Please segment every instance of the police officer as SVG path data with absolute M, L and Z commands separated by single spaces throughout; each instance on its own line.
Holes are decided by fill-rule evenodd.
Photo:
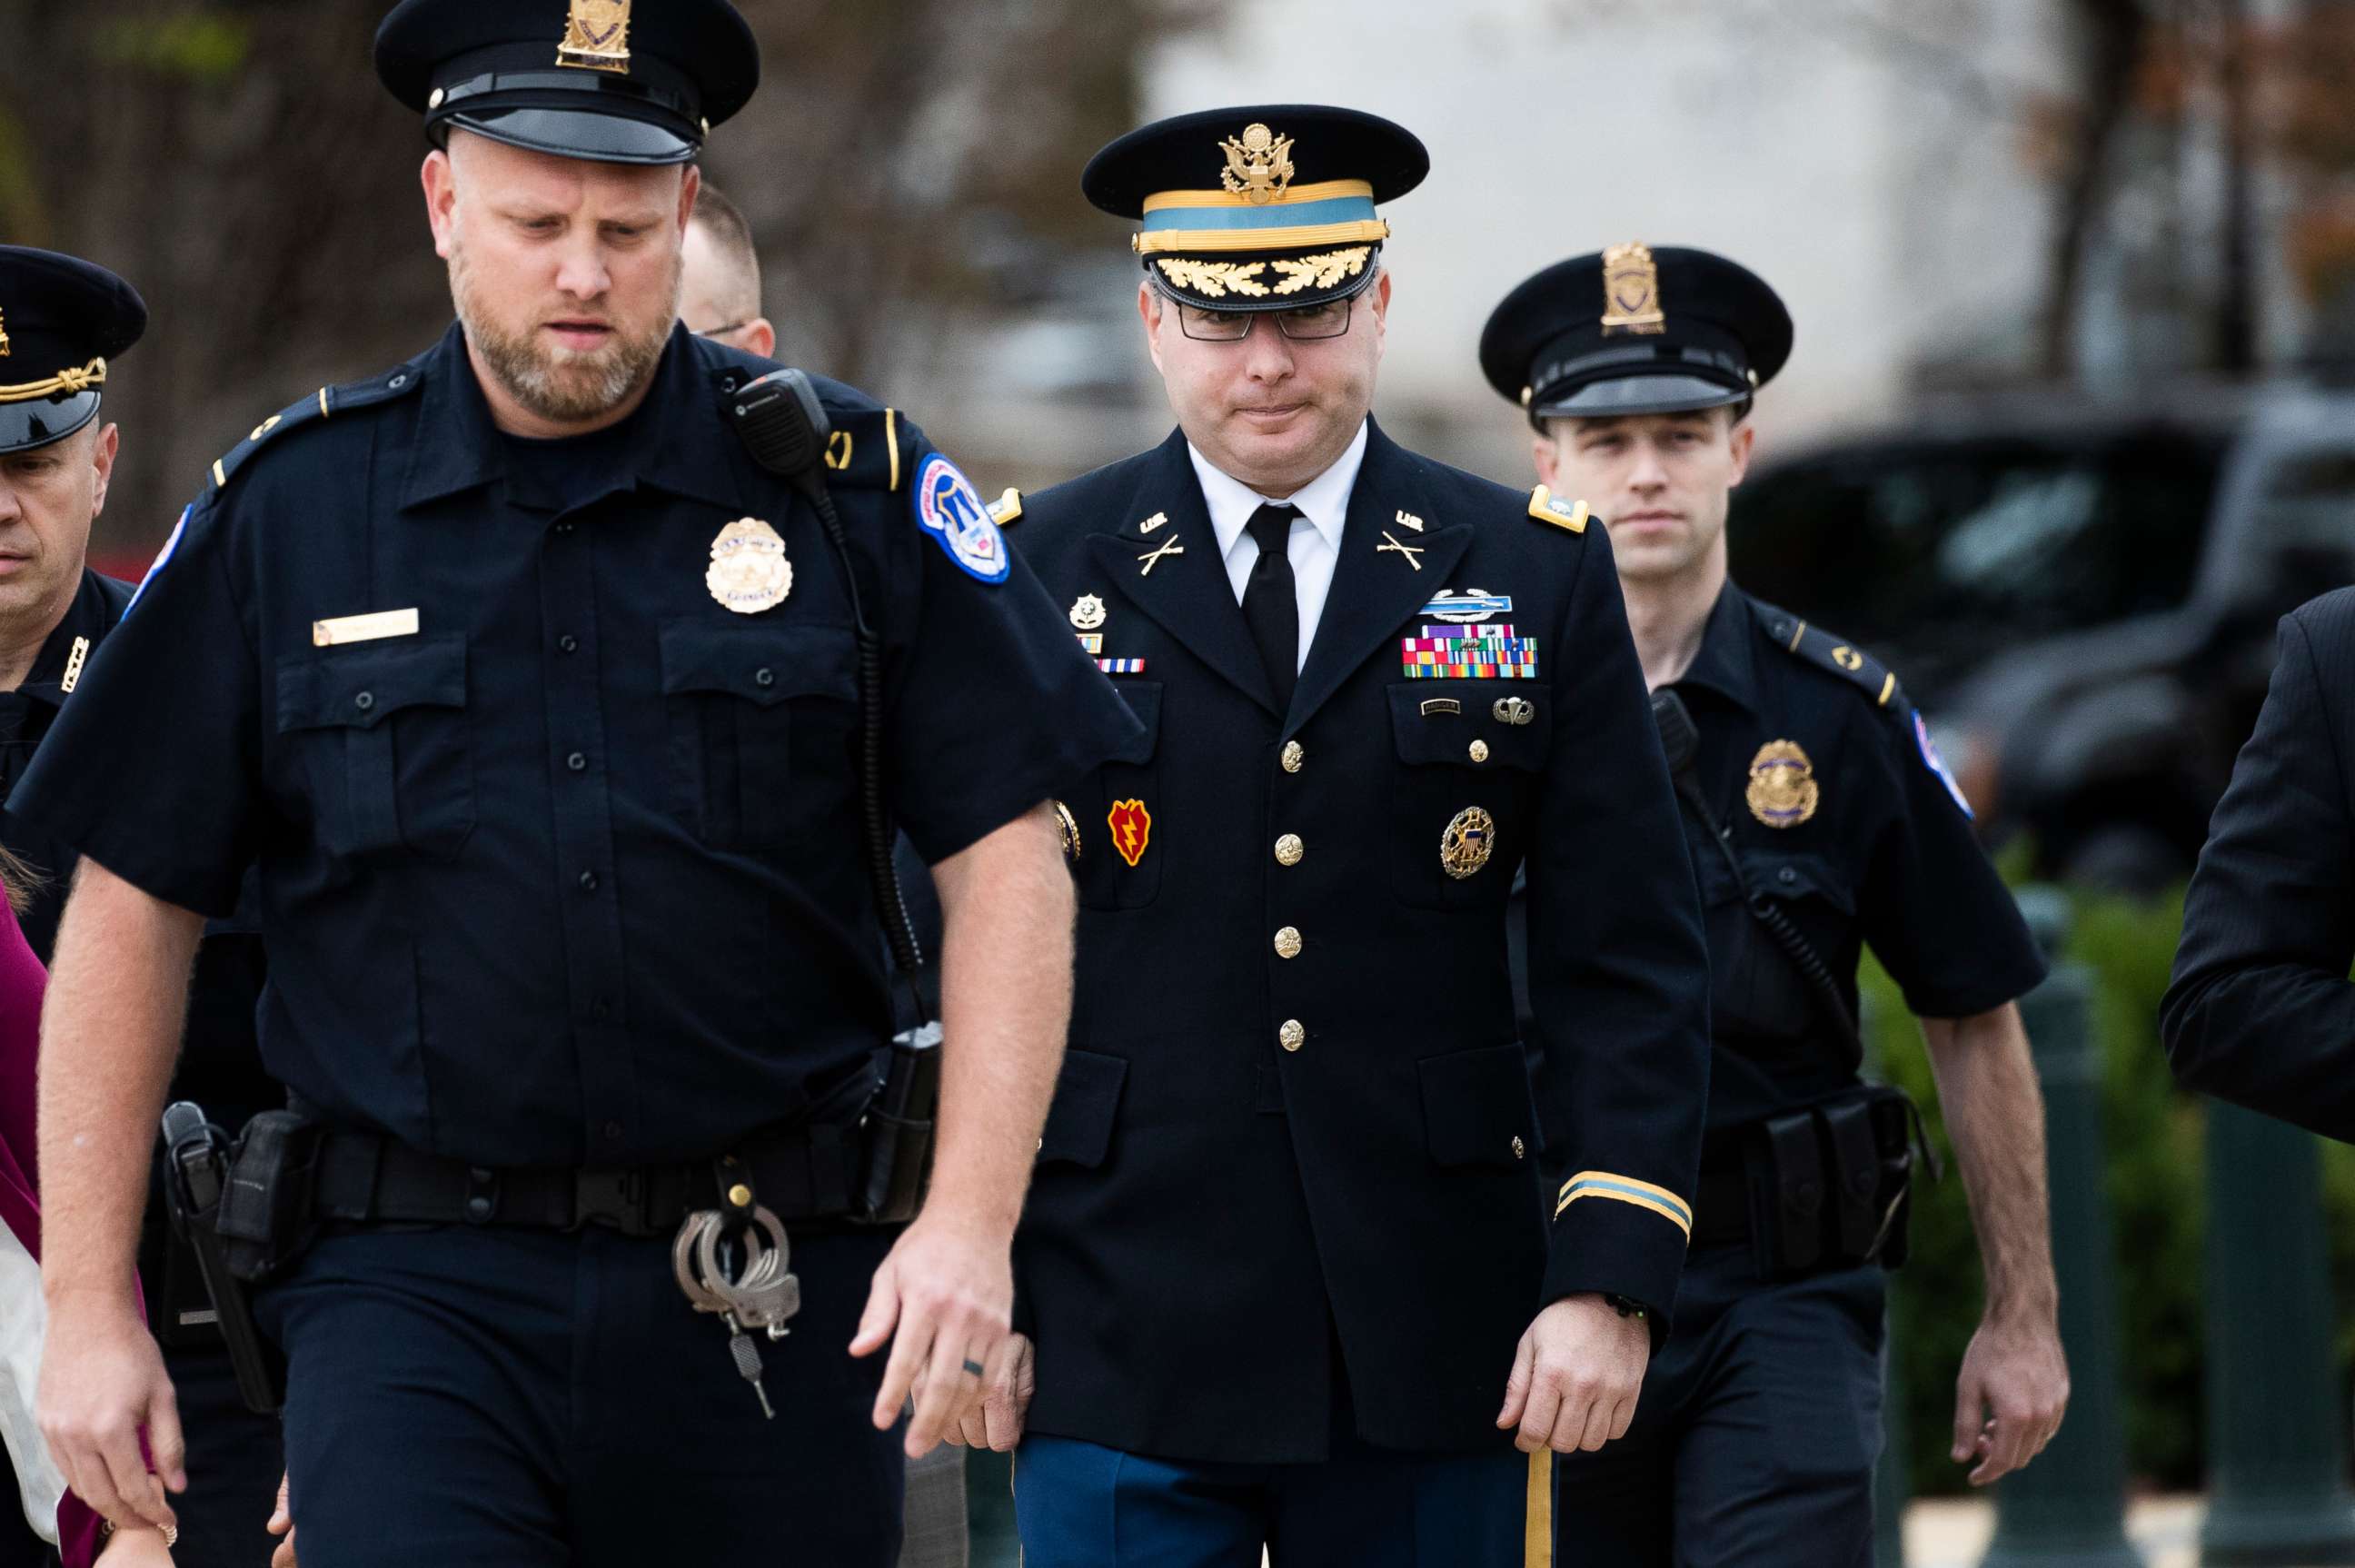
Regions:
M 2186 897 L 2182 937 L 2160 1016 L 2161 1037 L 2182 1083 L 2345 1142 L 2355 1141 L 2355 1106 L 2348 1068 L 2355 1048 L 2355 989 L 2347 980 L 2355 958 L 2355 787 L 2343 760 L 2355 752 L 2355 709 L 2348 699 L 2355 667 L 2355 590 L 2339 590 L 2301 605 L 2278 624 L 2278 659 L 2254 732 L 2239 755 Z
M 1391 122 L 1338 108 L 1272 104 L 1188 114 L 1136 130 L 1095 155 L 1082 187 L 1099 208 L 1143 223 L 1137 310 L 1179 426 L 1158 448 L 1032 497 L 1001 502 L 1021 546 L 1146 732 L 1064 797 L 1066 841 L 1082 902 L 1075 1021 L 1017 1253 L 1037 1386 L 1016 1471 L 1018 1517 L 1030 1568 L 1215 1563 L 1487 1565 L 1520 1564 L 1553 1453 L 1598 1447 L 1625 1430 L 1646 1358 L 1665 1334 L 1683 1257 L 1707 1068 L 1699 909 L 1603 533 L 1572 502 L 1504 489 L 1401 449 L 1369 416 L 1392 294 L 1377 206 L 1412 191 L 1428 169 L 1423 144 Z M 1524 860 L 1547 950 L 1534 1040 L 1518 1037 L 1504 956 L 1505 895 Z M 1012 1407 L 967 1420 L 967 1439 L 1010 1441 Z M 1531 1089 L 1539 1039 L 1557 1071 Z
M 773 357 L 776 342 L 775 325 L 762 314 L 762 282 L 761 262 L 749 223 L 736 205 L 707 181 L 700 192 L 685 244 L 680 313 L 689 330 L 759 357 Z
M 18 811 L 86 856 L 60 941 L 48 1026 L 52 1328 L 43 1426 L 70 1480 L 111 1517 L 160 1519 L 183 1477 L 172 1395 L 136 1328 L 128 1263 L 139 1185 L 128 1152 L 152 1125 L 170 1055 L 177 981 L 203 916 L 235 902 L 239 872 L 258 861 L 265 940 L 262 1051 L 295 1109 L 248 1130 L 234 1190 L 239 1223 L 261 1238 L 260 1317 L 286 1358 L 291 1501 L 306 1559 L 334 1564 L 639 1563 L 679 1555 L 795 1553 L 809 1562 L 886 1564 L 897 1548 L 902 1451 L 921 1454 L 1005 1350 L 1008 1248 L 1063 1022 L 1067 883 L 1045 801 L 1134 732 L 968 484 L 910 421 L 831 382 L 815 384 L 825 429 L 793 419 L 792 388 L 751 389 L 770 365 L 692 336 L 676 320 L 682 238 L 706 130 L 751 96 L 753 38 L 721 0 L 404 0 L 377 36 L 379 75 L 427 117 L 423 187 L 460 321 L 435 348 L 268 419 L 214 467 L 103 656 L 20 789 Z M 932 1197 L 898 1238 L 851 1224 L 876 1128 L 859 1130 L 890 1024 L 863 825 L 889 813 L 939 873 L 947 1033 Z M 783 1339 L 725 1328 L 714 1304 L 794 1330 Z M 730 411 L 783 390 L 759 441 Z M 883 765 L 858 766 L 866 716 L 880 724 Z
M 5 805 L 120 617 L 133 589 L 86 566 L 87 546 L 121 447 L 120 428 L 101 419 L 103 391 L 123 356 L 144 334 L 148 314 L 137 293 L 109 271 L 75 258 L 22 247 L 0 250 L 0 805 Z M 139 1253 L 151 1328 L 163 1345 L 188 1419 L 192 1490 L 178 1510 L 177 1561 L 201 1568 L 252 1560 L 279 1470 L 277 1424 L 244 1408 L 185 1252 L 166 1246 L 166 1226 L 152 1215 Z M 208 928 L 198 954 L 176 1089 L 233 1113 L 261 1111 L 275 1098 L 254 1050 L 254 1014 L 263 955 L 247 908 Z M 35 955 L 48 963 L 74 860 L 70 846 L 14 816 L 0 817 L 0 843 L 37 871 L 22 921 Z
M 1529 414 L 1540 477 L 1593 498 L 1608 528 L 1646 681 L 1652 688 L 1707 908 L 1714 1046 L 1707 1137 L 1677 1338 L 1653 1364 L 1628 1442 L 1561 1467 L 1557 1521 L 1585 1563 L 1757 1567 L 1870 1563 L 1870 1473 L 1880 1442 L 1883 1266 L 1899 1261 L 1915 1119 L 1901 1094 L 1860 1086 L 1855 972 L 1869 943 L 1920 1016 L 1981 1244 L 1987 1276 L 1986 1314 L 1960 1371 L 1953 1456 L 1981 1486 L 2029 1461 L 2057 1428 L 2066 1394 L 2046 1217 L 2041 1101 L 2014 999 L 2042 977 L 2044 963 L 1971 829 L 1969 809 L 1891 672 L 1838 636 L 1751 598 L 1727 578 L 1727 502 L 1754 448 L 1752 398 L 1785 363 L 1793 325 L 1777 294 L 1742 266 L 1704 251 L 1629 244 L 1551 266 L 1516 289 L 1490 316 L 1479 350 L 1487 379 Z M 1555 955 L 1533 921 L 1529 951 L 1533 981 Z

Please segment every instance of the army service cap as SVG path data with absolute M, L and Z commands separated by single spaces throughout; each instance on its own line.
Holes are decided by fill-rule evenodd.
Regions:
M 1795 328 L 1784 303 L 1767 283 L 1736 262 L 1705 251 L 1629 243 L 1559 262 L 1520 283 L 1491 314 L 1478 347 L 1483 373 L 1502 396 L 1526 409 L 1533 426 L 1553 417 L 1599 417 L 1684 411 L 1745 403 L 1784 367 L 1791 351 Z
M 80 430 L 97 416 L 111 362 L 142 337 L 149 319 L 145 304 L 129 283 L 105 269 L 76 258 L 32 248 L 0 245 L 0 454 L 47 445 Z
M 1338 107 L 1273 104 L 1207 111 L 1159 121 L 1122 136 L 1095 154 L 1082 174 L 1082 190 L 1092 204 L 1107 213 L 1144 223 L 1131 241 L 1156 286 L 1184 304 L 1218 311 L 1284 311 L 1353 295 L 1372 283 L 1389 226 L 1375 208 L 1415 188 L 1429 171 L 1429 153 L 1415 135 L 1384 118 Z
M 741 111 L 758 87 L 758 46 L 744 18 L 725 0 L 402 0 L 378 27 L 374 46 L 377 73 L 395 97 L 422 114 L 433 144 L 444 146 L 453 126 L 527 150 L 596 162 L 640 165 L 677 165 L 696 159 L 710 129 Z

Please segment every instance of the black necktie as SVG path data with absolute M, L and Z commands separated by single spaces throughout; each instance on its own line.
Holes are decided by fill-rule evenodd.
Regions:
M 1246 529 L 1259 546 L 1259 555 L 1249 574 L 1241 604 L 1243 615 L 1263 663 L 1279 714 L 1287 711 L 1297 677 L 1299 623 L 1295 575 L 1287 555 L 1291 522 L 1299 514 L 1292 506 L 1261 505 L 1251 517 Z

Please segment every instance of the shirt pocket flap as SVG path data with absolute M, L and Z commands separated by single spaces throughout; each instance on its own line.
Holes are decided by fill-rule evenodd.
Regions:
M 464 708 L 466 701 L 466 644 L 463 634 L 449 634 L 386 646 L 361 647 L 292 656 L 280 659 L 277 671 L 277 726 L 281 732 L 318 728 L 372 728 L 393 713 L 414 707 Z
M 1782 852 L 1753 848 L 1740 851 L 1743 873 L 1751 893 L 1787 901 L 1816 896 L 1844 915 L 1855 914 L 1855 901 L 1851 887 L 1821 855 Z
M 660 632 L 663 690 L 666 697 L 692 693 L 725 693 L 767 708 L 792 697 L 823 696 L 849 700 L 855 697 L 855 643 L 848 628 L 821 625 L 753 625 L 732 627 L 697 623 L 666 624 Z
M 1398 757 L 1406 765 L 1444 764 L 1540 771 L 1544 765 L 1550 736 L 1550 707 L 1544 690 L 1528 682 L 1485 681 L 1453 683 L 1411 681 L 1390 685 L 1388 691 Z
M 1423 1059 L 1418 1062 L 1428 1153 L 1441 1166 L 1491 1165 L 1511 1168 L 1541 1147 L 1525 1055 L 1518 1042 Z
M 1113 760 L 1134 764 L 1142 764 L 1151 761 L 1157 747 L 1158 717 L 1164 683 L 1122 679 L 1114 682 L 1142 727 L 1141 734 L 1125 743 Z
M 1039 1161 L 1063 1161 L 1092 1168 L 1101 1166 L 1106 1155 L 1129 1063 L 1124 1059 L 1071 1048 L 1066 1051 L 1038 1153 Z

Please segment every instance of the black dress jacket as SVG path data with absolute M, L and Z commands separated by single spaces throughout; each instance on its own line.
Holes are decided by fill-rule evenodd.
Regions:
M 1012 537 L 1146 727 L 1143 737 L 1070 791 L 1081 909 L 1072 1036 L 1016 1252 L 1023 1316 L 1039 1358 L 1028 1429 L 1173 1458 L 1265 1463 L 1321 1460 L 1337 1424 L 1393 1449 L 1463 1451 L 1507 1442 L 1494 1424 L 1518 1338 L 1542 1306 L 1576 1292 L 1620 1293 L 1653 1307 L 1662 1333 L 1684 1257 L 1708 1078 L 1707 965 L 1696 889 L 1603 528 L 1403 450 L 1374 428 L 1350 498 L 1332 584 L 1287 713 L 1279 712 L 1222 560 L 1184 437 L 1030 498 Z M 1535 670 L 1506 678 L 1408 673 L 1426 630 L 1505 636 L 1535 644 Z M 1532 893 L 1536 1040 L 1519 1037 L 1506 960 L 1506 897 L 1524 859 Z M 1510 600 L 1471 624 L 1433 613 L 1444 592 Z
M 2355 956 L 2355 590 L 2340 590 L 2300 607 L 2280 622 L 2278 660 L 2254 731 L 2238 757 L 2229 788 L 2218 805 L 2187 898 L 2181 942 L 2161 1014 L 2162 1038 L 2178 1077 L 2187 1085 L 2344 1141 L 2355 1141 L 2355 987 L 2348 979 Z

